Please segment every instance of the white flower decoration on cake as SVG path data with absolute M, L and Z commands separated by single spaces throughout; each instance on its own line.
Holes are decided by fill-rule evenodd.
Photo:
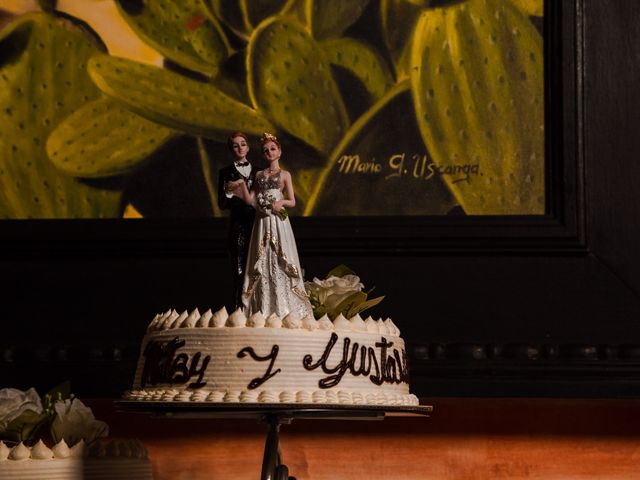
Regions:
M 84 439 L 86 443 L 90 443 L 98 438 L 108 436 L 108 427 L 106 423 L 95 419 L 92 410 L 76 398 L 61 401 L 57 401 L 53 406 L 57 415 L 52 424 L 51 429 L 53 437 L 56 443 L 63 439 L 69 445 L 74 445 L 82 439 Z
M 30 410 L 39 415 L 43 412 L 41 400 L 35 389 L 31 388 L 24 392 L 20 390 L 12 388 L 5 388 L 0 390 L 0 431 L 5 429 L 10 422 L 19 417 L 26 411 Z

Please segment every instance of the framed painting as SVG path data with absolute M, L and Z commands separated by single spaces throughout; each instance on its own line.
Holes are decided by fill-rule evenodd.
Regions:
M 417 395 L 631 396 L 637 394 L 640 362 L 640 260 L 633 179 L 640 174 L 632 153 L 640 146 L 629 121 L 633 81 L 626 59 L 638 54 L 631 21 L 640 11 L 632 4 L 607 6 L 585 1 L 466 0 L 458 1 L 272 1 L 253 12 L 246 2 L 191 2 L 181 10 L 156 12 L 144 1 L 92 3 L 92 8 L 110 8 L 137 43 L 138 60 L 125 56 L 130 44 L 107 43 L 108 34 L 73 2 L 59 2 L 57 12 L 4 13 L 0 44 L 0 81 L 30 80 L 0 91 L 2 106 L 2 220 L 0 224 L 6 319 L 0 368 L 16 386 L 40 367 L 41 383 L 60 366 L 83 385 L 78 391 L 113 396 L 127 387 L 147 320 L 168 306 L 191 308 L 227 294 L 226 221 L 216 209 L 215 170 L 231 159 L 224 143 L 229 130 L 244 130 L 255 138 L 265 130 L 276 131 L 283 144 L 285 167 L 294 173 L 299 207 L 291 216 L 307 276 L 321 275 L 337 264 L 346 263 L 386 296 L 384 307 L 402 327 L 410 353 L 412 382 Z M 74 63 L 40 60 L 55 43 Z M 48 314 L 23 323 L 24 305 Z M 222 93 L 233 108 L 209 113 Z M 83 384 L 83 378 L 99 374 L 100 386 Z M 41 43 L 35 35 L 43 31 L 56 37 Z M 168 22 L 159 37 L 154 21 Z M 16 96 L 30 101 L 12 106 Z M 31 82 L 41 74 L 52 81 Z M 30 338 L 34 323 L 41 335 Z M 610 99 L 627 95 L 625 104 Z M 277 83 L 283 76 L 296 81 Z
M 350 2 L 293 0 L 218 2 L 151 2 L 116 0 L 89 5 L 84 2 L 49 2 L 42 12 L 30 2 L 9 1 L 2 41 L 3 118 L 1 214 L 4 219 L 193 218 L 222 217 L 217 200 L 216 172 L 231 161 L 226 141 L 231 131 L 243 131 L 256 142 L 264 131 L 276 133 L 284 147 L 283 164 L 295 175 L 298 203 L 293 213 L 298 216 L 350 216 L 543 215 L 547 212 L 545 156 L 545 68 L 544 41 L 545 19 L 543 1 L 455 1 L 355 0 Z M 548 7 L 546 24 L 558 16 L 558 7 Z
M 208 239 L 215 252 L 225 222 L 217 201 L 217 171 L 231 161 L 226 142 L 230 131 L 243 130 L 254 139 L 265 130 L 277 132 L 284 148 L 283 164 L 295 175 L 297 206 L 292 212 L 309 253 L 341 231 L 351 240 L 343 244 L 350 252 L 452 248 L 485 248 L 475 237 L 506 237 L 516 248 L 533 234 L 566 244 L 566 236 L 579 236 L 579 197 L 572 197 L 576 160 L 561 150 L 567 141 L 565 119 L 575 110 L 576 84 L 563 71 L 576 70 L 574 16 L 566 6 L 544 1 L 450 1 L 360 0 L 352 2 L 273 0 L 258 7 L 251 2 L 144 3 L 136 0 L 100 2 L 54 2 L 35 12 L 31 3 L 18 0 L 7 3 L 1 47 L 4 73 L 1 214 L 18 248 L 26 247 L 22 232 L 45 229 L 62 249 L 78 240 L 94 243 L 106 239 L 120 250 L 140 244 L 126 241 L 154 230 L 152 246 L 165 237 L 162 248 L 182 252 L 194 238 Z M 27 219 L 83 219 L 83 227 L 45 222 L 12 222 Z M 180 228 L 178 239 L 161 232 L 167 219 Z M 139 224 L 92 220 L 145 217 Z

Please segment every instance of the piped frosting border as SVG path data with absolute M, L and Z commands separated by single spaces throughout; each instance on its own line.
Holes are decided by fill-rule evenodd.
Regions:
M 301 319 L 290 313 L 283 317 L 273 314 L 265 318 L 262 313 L 257 312 L 247 318 L 240 308 L 229 315 L 225 307 L 215 312 L 210 309 L 201 315 L 197 308 L 190 312 L 186 310 L 180 313 L 173 309 L 157 314 L 149 324 L 147 332 L 159 331 L 184 328 L 275 328 L 336 331 L 349 332 L 366 332 L 399 337 L 401 332 L 390 318 L 383 320 L 369 317 L 365 321 L 358 314 L 348 319 L 341 314 L 332 322 L 327 315 L 317 320 L 312 315 Z

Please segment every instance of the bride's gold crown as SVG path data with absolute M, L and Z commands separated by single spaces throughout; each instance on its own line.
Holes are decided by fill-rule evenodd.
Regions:
M 272 141 L 276 143 L 278 143 L 278 140 L 276 136 L 272 134 L 265 132 L 261 138 L 261 143 L 264 143 L 268 141 Z

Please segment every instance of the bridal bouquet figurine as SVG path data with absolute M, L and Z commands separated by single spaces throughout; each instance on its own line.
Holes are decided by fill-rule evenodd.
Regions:
M 273 205 L 277 199 L 273 191 L 268 190 L 264 192 L 258 192 L 256 196 L 258 205 L 265 210 L 269 210 L 273 211 Z M 288 217 L 288 213 L 285 207 L 283 207 L 276 213 L 282 221 Z

